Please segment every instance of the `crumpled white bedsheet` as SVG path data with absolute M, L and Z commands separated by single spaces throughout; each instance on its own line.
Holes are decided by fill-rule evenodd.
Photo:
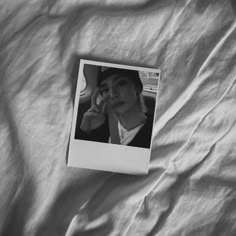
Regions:
M 0 0 L 0 234 L 4 236 L 56 236 L 65 235 L 72 219 L 77 214 L 77 235 L 96 236 L 118 235 L 139 236 L 150 235 L 167 236 L 193 235 L 202 236 L 236 236 L 236 39 L 236 5 L 234 0 L 136 0 L 55 0 L 48 1 L 26 0 Z M 145 176 L 135 176 L 67 167 L 65 163 L 69 139 L 76 79 L 71 75 L 76 56 L 86 59 L 157 68 L 162 69 L 158 106 L 154 128 L 154 137 L 149 174 Z

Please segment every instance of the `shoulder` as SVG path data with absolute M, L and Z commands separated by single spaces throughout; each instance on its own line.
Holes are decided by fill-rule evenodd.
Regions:
M 133 146 L 145 148 L 150 148 L 151 139 L 152 135 L 153 117 L 152 115 L 146 114 L 146 121 L 145 123 L 139 131 L 135 137 L 130 143 L 129 146 Z
M 152 114 L 146 114 L 146 118 L 147 117 L 144 127 L 145 126 L 152 129 L 154 119 L 154 115 Z
M 141 130 L 142 135 L 144 135 L 146 137 L 150 137 L 152 136 L 153 122 L 153 115 L 147 114 L 146 115 L 146 121 Z

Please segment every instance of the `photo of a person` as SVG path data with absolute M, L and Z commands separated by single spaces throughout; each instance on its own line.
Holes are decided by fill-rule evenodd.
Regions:
M 143 89 L 143 85 L 139 75 L 138 71 L 111 67 L 104 70 L 100 70 L 97 77 L 97 87 L 91 97 L 91 106 L 83 115 L 82 120 L 76 133 L 74 138 L 91 141 L 125 145 L 130 146 L 146 148 L 150 148 L 152 134 L 153 118 L 153 114 L 148 113 L 147 108 L 142 93 Z

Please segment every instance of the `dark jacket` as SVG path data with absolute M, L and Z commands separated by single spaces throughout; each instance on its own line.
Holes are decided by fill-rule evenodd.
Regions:
M 135 136 L 133 139 L 127 146 L 141 147 L 146 148 L 150 148 L 151 138 L 152 135 L 153 117 L 152 115 L 147 115 L 146 113 L 147 118 L 145 123 L 144 125 Z M 76 130 L 75 137 L 75 139 L 78 139 L 92 141 L 108 143 L 110 134 L 109 131 L 109 125 L 108 120 L 107 118 L 103 125 L 89 133 L 89 134 L 85 132 L 80 129 Z

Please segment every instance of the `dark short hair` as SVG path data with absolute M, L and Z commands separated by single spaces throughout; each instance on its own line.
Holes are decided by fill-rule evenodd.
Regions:
M 113 75 L 119 75 L 124 76 L 131 80 L 137 87 L 138 88 L 140 93 L 141 93 L 143 89 L 143 85 L 139 76 L 139 73 L 137 71 L 133 70 L 124 69 L 116 68 L 109 68 L 107 69 L 99 72 L 97 82 L 97 86 L 99 87 L 102 81 L 103 81 L 109 77 Z

